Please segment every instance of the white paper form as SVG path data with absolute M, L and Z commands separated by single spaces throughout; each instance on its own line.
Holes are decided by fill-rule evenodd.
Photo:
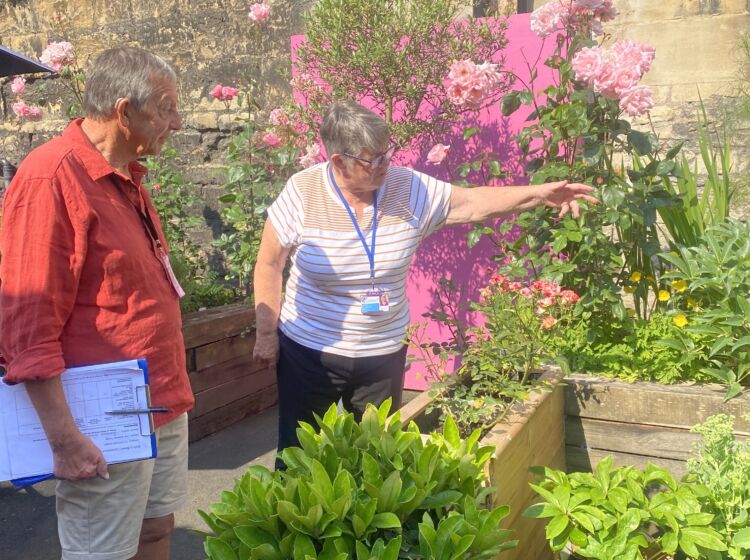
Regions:
M 67 369 L 61 377 L 66 399 L 78 428 L 100 448 L 107 463 L 118 463 L 155 457 L 155 447 L 148 414 L 124 415 L 109 415 L 108 411 L 148 408 L 147 375 L 136 360 Z M 8 480 L 51 473 L 53 469 L 53 456 L 40 421 L 23 384 L 10 386 L 0 382 L 0 480 Z

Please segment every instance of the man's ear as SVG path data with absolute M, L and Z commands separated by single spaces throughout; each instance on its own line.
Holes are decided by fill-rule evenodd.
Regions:
M 119 98 L 116 102 L 114 107 L 115 115 L 119 125 L 124 128 L 129 128 L 130 123 L 129 119 L 129 115 L 132 109 L 130 107 L 130 103 L 128 98 Z

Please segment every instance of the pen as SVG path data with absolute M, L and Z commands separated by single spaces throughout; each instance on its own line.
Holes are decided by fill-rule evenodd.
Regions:
M 106 414 L 115 415 L 145 414 L 152 413 L 165 413 L 170 412 L 169 408 L 165 407 L 151 407 L 143 409 L 136 409 L 116 410 L 106 411 Z

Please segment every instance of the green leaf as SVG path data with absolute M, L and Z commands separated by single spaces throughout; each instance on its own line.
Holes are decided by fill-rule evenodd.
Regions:
M 552 540 L 563 533 L 567 529 L 569 522 L 569 518 L 565 515 L 558 515 L 550 520 L 546 527 L 546 537 L 548 540 Z
M 479 132 L 479 128 L 477 127 L 471 127 L 464 129 L 463 136 L 464 142 L 468 140 Z
M 210 560 L 239 560 L 235 552 L 230 545 L 219 538 L 208 536 L 204 543 L 204 549 Z
M 658 146 L 656 137 L 652 134 L 645 133 L 631 129 L 627 137 L 629 142 L 639 155 L 648 155 L 653 153 Z
M 501 112 L 503 116 L 508 116 L 515 112 L 519 108 L 521 104 L 521 100 L 520 91 L 512 91 L 507 94 L 504 97 L 501 104 Z
M 401 529 L 402 525 L 397 515 L 391 512 L 377 513 L 371 522 L 370 526 L 380 529 Z
M 736 546 L 743 549 L 750 549 L 750 527 L 739 530 L 732 539 L 732 543 Z
M 727 550 L 727 546 L 717 531 L 708 527 L 683 527 L 680 534 L 680 544 L 683 545 L 686 541 L 710 550 L 721 551 Z
M 309 556 L 313 558 L 317 558 L 317 553 L 314 545 L 311 539 L 307 535 L 301 534 L 297 534 L 295 538 L 293 552 L 293 560 L 305 560 Z

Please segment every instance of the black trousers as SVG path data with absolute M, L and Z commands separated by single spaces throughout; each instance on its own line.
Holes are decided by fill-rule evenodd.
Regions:
M 394 353 L 381 356 L 351 358 L 308 348 L 294 341 L 280 332 L 280 351 L 277 369 L 279 404 L 279 422 L 278 453 L 286 448 L 299 445 L 296 430 L 300 421 L 304 421 L 316 427 L 314 412 L 322 417 L 329 407 L 341 399 L 345 409 L 354 413 L 356 419 L 360 420 L 368 403 L 378 406 L 390 396 L 393 400 L 391 411 L 400 408 L 405 367 L 406 346 Z M 276 459 L 277 468 L 283 467 L 283 463 Z

